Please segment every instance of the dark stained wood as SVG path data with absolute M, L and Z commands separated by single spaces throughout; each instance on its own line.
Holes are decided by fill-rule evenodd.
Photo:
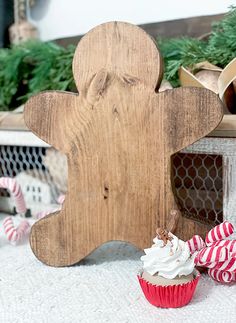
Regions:
M 164 37 L 173 38 L 181 36 L 197 37 L 201 37 L 208 34 L 212 29 L 211 25 L 214 22 L 220 21 L 224 16 L 224 14 L 216 14 L 218 15 L 201 16 L 181 19 L 144 24 L 138 25 L 155 39 L 160 37 Z M 65 47 L 71 44 L 77 45 L 83 35 L 77 35 L 79 36 L 67 37 L 68 38 L 55 39 L 56 43 Z
M 156 39 L 160 37 L 164 37 L 173 38 L 181 36 L 197 37 L 201 37 L 211 32 L 212 28 L 212 23 L 221 20 L 224 16 L 222 13 L 217 15 L 203 16 L 175 20 L 146 24 L 138 25 L 142 28 L 150 35 Z
M 171 166 L 171 155 L 186 147 L 211 132 L 219 123 L 222 117 L 222 104 L 217 95 L 208 90 L 200 88 L 180 88 L 156 94 L 155 90 L 162 78 L 162 60 L 154 42 L 142 29 L 130 24 L 113 22 L 101 25 L 90 31 L 80 42 L 76 50 L 73 63 L 73 73 L 80 94 L 60 92 L 44 92 L 31 98 L 25 106 L 25 123 L 39 137 L 67 155 L 68 163 L 68 190 L 62 210 L 39 221 L 32 228 L 30 239 L 32 250 L 39 259 L 48 265 L 57 266 L 71 265 L 79 261 L 104 242 L 111 240 L 121 240 L 128 241 L 141 248 L 149 246 L 157 227 L 176 226 L 177 222 L 170 217 L 178 211 L 172 189 Z M 194 234 L 203 234 L 210 228 L 180 216 L 176 233 L 183 239 L 189 238 Z

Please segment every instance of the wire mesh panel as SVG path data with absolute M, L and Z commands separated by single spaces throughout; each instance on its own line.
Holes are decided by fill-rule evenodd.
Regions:
M 174 184 L 179 204 L 184 215 L 195 219 L 199 221 L 217 224 L 223 222 L 223 194 L 222 171 L 222 157 L 218 155 L 177 153 L 173 158 L 173 170 Z M 65 156 L 61 154 L 52 148 L 38 147 L 14 146 L 0 146 L 0 176 L 16 177 L 20 181 L 29 181 L 36 183 L 32 178 L 37 179 L 49 186 L 52 198 L 52 203 L 55 203 L 60 192 L 65 193 L 67 188 L 67 165 Z M 0 196 L 10 196 L 6 190 L 0 189 Z M 58 173 L 61 180 L 59 184 L 58 180 Z M 35 194 L 34 186 L 31 194 Z
M 216 155 L 210 155 L 178 153 L 173 158 L 173 170 L 174 184 L 179 204 L 184 215 L 195 219 L 202 222 L 218 224 L 223 221 L 223 191 L 222 168 L 222 156 Z
M 43 159 L 46 153 L 47 148 L 41 147 L 14 146 L 13 146 L 0 146 L 0 176 L 15 177 L 21 173 L 26 172 L 24 173 L 29 174 L 33 177 L 36 178 L 40 181 L 49 185 L 51 193 L 52 199 L 52 203 L 56 201 L 59 193 L 52 180 L 52 178 L 47 168 L 43 163 Z M 5 190 L 1 188 L 0 196 L 9 196 L 9 193 Z

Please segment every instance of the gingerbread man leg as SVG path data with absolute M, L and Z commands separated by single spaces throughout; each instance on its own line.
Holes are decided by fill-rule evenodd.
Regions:
M 39 260 L 48 265 L 57 267 L 75 264 L 86 256 L 103 242 L 96 239 L 96 244 L 92 237 L 92 232 L 87 228 L 83 231 L 81 226 L 70 217 L 65 204 L 62 211 L 52 214 L 40 220 L 32 227 L 30 237 L 30 244 L 35 255 Z M 77 238 L 79 234 L 80 239 Z

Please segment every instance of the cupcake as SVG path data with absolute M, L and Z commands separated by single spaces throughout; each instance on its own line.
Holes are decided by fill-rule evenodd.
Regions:
M 157 235 L 153 241 L 154 243 L 151 248 L 144 249 L 145 255 L 141 257 L 143 264 L 143 268 L 138 277 L 140 285 L 148 301 L 153 305 L 165 308 L 170 308 L 181 307 L 188 304 L 192 298 L 200 276 L 199 272 L 195 269 L 194 256 L 191 256 L 188 244 L 178 238 L 170 232 L 164 229 L 158 228 L 157 231 Z

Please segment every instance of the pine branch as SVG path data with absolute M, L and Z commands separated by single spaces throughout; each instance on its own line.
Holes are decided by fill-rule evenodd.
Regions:
M 66 49 L 51 42 L 45 43 L 37 41 L 29 42 L 14 46 L 10 49 L 0 49 L 0 110 L 10 110 L 24 103 L 32 95 L 44 90 L 51 90 L 55 89 L 60 90 L 67 90 L 71 91 L 75 90 L 71 67 L 75 46 L 70 46 Z
M 199 62 L 205 60 L 205 53 L 206 43 L 203 42 L 196 39 L 183 37 L 179 39 L 162 40 L 158 42 L 160 47 L 161 52 L 164 58 L 165 68 L 165 73 L 164 75 L 167 80 L 171 82 L 174 87 L 179 86 L 178 73 L 179 68 L 183 65 L 186 66 L 190 66 Z
M 160 40 L 158 42 L 164 58 L 165 66 L 165 77 L 174 87 L 179 86 L 178 71 L 179 67 L 182 66 L 190 67 L 199 62 L 206 60 L 213 64 L 223 68 L 234 58 L 236 57 L 236 7 L 231 7 L 231 9 L 221 21 L 213 24 L 212 28 L 212 32 L 208 40 L 208 41 L 199 40 L 192 38 L 187 38 Z

